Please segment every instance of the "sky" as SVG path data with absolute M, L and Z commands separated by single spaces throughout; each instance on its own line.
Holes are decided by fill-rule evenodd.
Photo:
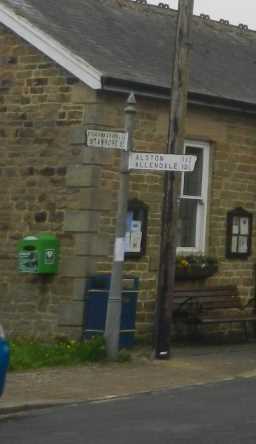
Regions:
M 194 14 L 198 15 L 201 13 L 208 14 L 213 19 L 218 20 L 222 18 L 230 21 L 231 24 L 237 25 L 241 23 L 248 25 L 250 29 L 256 30 L 256 0 L 194 0 Z M 168 3 L 171 8 L 177 9 L 178 5 L 178 0 L 147 0 L 148 3 L 156 4 L 163 3 Z

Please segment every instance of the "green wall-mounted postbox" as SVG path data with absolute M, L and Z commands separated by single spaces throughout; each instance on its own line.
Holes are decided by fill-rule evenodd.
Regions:
M 34 236 L 28 236 L 24 238 L 19 242 L 18 247 L 18 268 L 20 272 L 24 273 L 47 274 L 54 274 L 58 272 L 59 252 L 59 241 L 54 235 L 46 234 L 42 234 Z

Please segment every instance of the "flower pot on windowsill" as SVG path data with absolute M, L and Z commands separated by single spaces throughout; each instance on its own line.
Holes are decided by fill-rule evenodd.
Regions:
M 214 264 L 215 265 L 207 265 L 203 267 L 197 265 L 191 266 L 184 268 L 180 267 L 176 267 L 175 278 L 176 281 L 188 280 L 192 280 L 205 279 L 212 276 L 213 275 L 218 271 L 218 266 Z

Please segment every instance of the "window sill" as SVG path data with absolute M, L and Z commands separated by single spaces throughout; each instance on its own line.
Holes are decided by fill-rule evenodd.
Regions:
M 183 256 L 200 255 L 204 255 L 205 253 L 203 249 L 191 248 L 185 248 L 177 247 L 176 252 L 177 255 L 179 256 Z

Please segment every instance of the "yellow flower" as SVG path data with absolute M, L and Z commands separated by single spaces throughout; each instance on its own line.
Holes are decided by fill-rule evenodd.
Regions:
M 180 262 L 181 267 L 186 268 L 190 267 L 189 266 L 189 262 L 185 259 L 182 259 Z

